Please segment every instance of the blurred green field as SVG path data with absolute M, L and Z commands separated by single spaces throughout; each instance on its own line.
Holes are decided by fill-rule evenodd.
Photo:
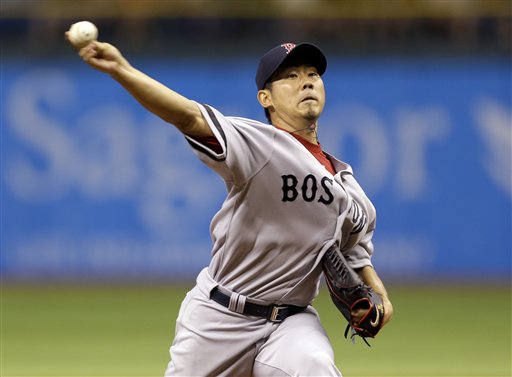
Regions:
M 174 323 L 181 300 L 189 287 L 155 286 L 18 286 L 4 284 L 2 288 L 1 313 L 1 376 L 162 376 L 168 361 L 168 350 L 174 331 Z M 395 319 L 371 343 L 370 349 L 360 340 L 354 345 L 342 337 L 345 325 L 324 290 L 315 302 L 335 349 L 337 363 L 345 377 L 356 376 L 511 376 L 511 291 L 509 287 L 466 288 L 447 286 L 428 287 L 422 286 L 391 286 L 389 289 L 395 309 Z

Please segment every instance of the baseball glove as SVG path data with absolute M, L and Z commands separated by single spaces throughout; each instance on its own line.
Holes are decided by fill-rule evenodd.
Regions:
M 369 345 L 365 338 L 372 338 L 376 336 L 382 326 L 384 315 L 384 310 L 382 298 L 368 286 L 364 284 L 359 276 L 347 263 L 340 249 L 336 245 L 330 248 L 323 258 L 323 269 L 328 289 L 333 302 L 346 319 L 348 323 L 345 333 L 346 338 L 350 328 L 352 331 L 351 337 L 353 341 L 356 335 L 362 337 L 365 343 Z

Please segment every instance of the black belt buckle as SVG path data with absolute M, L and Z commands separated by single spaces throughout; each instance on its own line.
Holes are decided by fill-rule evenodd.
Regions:
M 286 315 L 288 307 L 289 306 L 281 306 L 273 305 L 268 309 L 272 308 L 269 311 L 269 315 L 267 316 L 267 320 L 271 322 L 278 323 L 282 322 L 287 317 Z

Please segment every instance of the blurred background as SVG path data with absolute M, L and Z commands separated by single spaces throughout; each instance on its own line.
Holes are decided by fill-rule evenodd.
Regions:
M 410 363 L 390 362 L 384 369 L 347 369 L 358 376 L 511 375 L 510 344 L 512 189 L 511 2 L 507 0 L 282 0 L 99 1 L 1 0 L 1 253 L 4 375 L 154 375 L 159 375 L 170 340 L 177 306 L 199 270 L 209 263 L 209 222 L 225 196 L 223 181 L 199 162 L 179 133 L 138 105 L 115 81 L 85 65 L 63 38 L 71 23 L 86 19 L 98 25 L 101 40 L 115 44 L 134 66 L 188 97 L 213 106 L 225 114 L 265 120 L 257 100 L 254 76 L 260 55 L 279 43 L 309 41 L 321 47 L 329 58 L 324 80 L 328 98 L 318 134 L 322 147 L 353 166 L 356 177 L 378 209 L 374 264 L 408 318 L 397 316 L 395 332 L 382 340 L 393 351 L 406 334 L 419 333 L 417 327 L 399 328 L 406 320 L 429 321 L 414 310 L 422 302 L 432 302 L 431 308 L 453 308 L 425 331 L 433 331 L 448 317 L 458 319 L 466 308 L 483 306 L 469 299 L 478 296 L 493 308 L 493 321 L 483 320 L 489 313 L 473 314 L 467 328 L 457 322 L 437 334 L 461 328 L 468 332 L 496 325 L 488 344 L 481 338 L 448 346 L 445 356 L 455 349 L 478 354 L 478 363 L 462 370 L 463 358 L 439 363 L 413 357 L 440 354 L 439 344 L 402 348 L 415 351 Z M 75 318 L 74 324 L 94 318 L 111 318 L 102 311 L 115 301 L 109 329 L 121 317 L 133 312 L 135 299 L 155 301 L 141 303 L 139 308 L 156 308 L 166 329 L 152 329 L 159 340 L 148 340 L 146 364 L 153 360 L 157 342 L 159 359 L 145 369 L 131 357 L 102 354 L 110 366 L 95 360 L 96 369 L 70 351 L 75 340 L 57 338 L 52 347 L 45 347 L 46 335 L 34 340 L 28 329 L 47 329 L 52 335 L 76 334 L 76 325 L 59 332 L 57 317 Z M 111 334 L 89 323 L 89 335 Z M 345 361 L 345 343 L 336 355 Z M 477 294 L 466 287 L 487 287 Z M 86 301 L 98 296 L 105 301 Z M 62 315 L 49 314 L 50 307 Z

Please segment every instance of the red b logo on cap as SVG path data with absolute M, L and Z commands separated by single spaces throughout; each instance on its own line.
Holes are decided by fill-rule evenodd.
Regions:
M 293 48 L 295 48 L 296 45 L 292 43 L 287 43 L 280 45 L 285 49 L 287 54 L 290 53 Z

